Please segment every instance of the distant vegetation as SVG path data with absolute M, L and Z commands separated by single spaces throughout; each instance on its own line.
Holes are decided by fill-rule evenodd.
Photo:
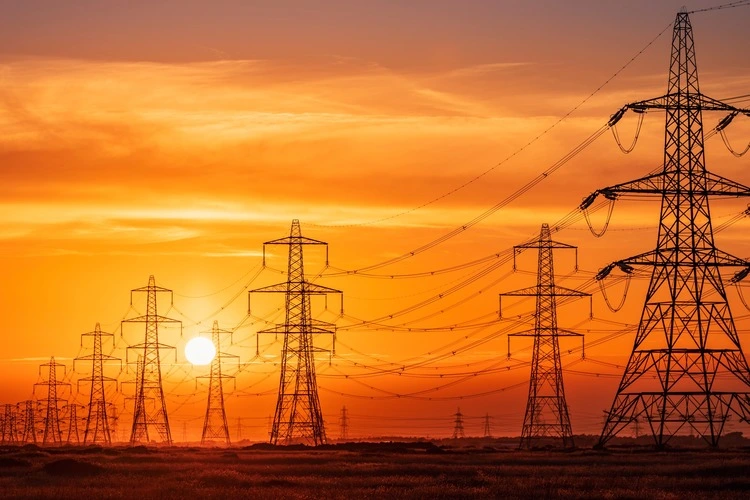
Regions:
M 0 495 L 4 498 L 156 498 L 173 499 L 196 498 L 323 498 L 327 499 L 408 498 L 623 498 L 744 499 L 750 489 L 750 448 L 656 452 L 640 447 L 622 448 L 599 451 L 590 450 L 521 452 L 498 446 L 475 446 L 466 442 L 460 447 L 424 442 L 410 443 L 350 443 L 313 449 L 301 446 L 290 449 L 262 444 L 239 448 L 64 447 L 42 448 L 32 445 L 0 448 Z

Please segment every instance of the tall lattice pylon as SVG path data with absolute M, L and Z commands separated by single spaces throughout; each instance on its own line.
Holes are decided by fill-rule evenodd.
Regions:
M 598 278 L 603 279 L 615 266 L 630 274 L 636 265 L 653 268 L 632 351 L 599 440 L 601 447 L 627 426 L 641 419 L 649 428 L 657 447 L 665 446 L 671 437 L 683 430 L 692 430 L 713 446 L 717 445 L 725 424 L 732 411 L 747 422 L 750 417 L 750 373 L 730 309 L 720 273 L 720 267 L 745 267 L 733 278 L 738 281 L 748 274 L 748 262 L 718 249 L 715 245 L 708 198 L 718 196 L 731 197 L 750 196 L 750 188 L 706 171 L 702 111 L 722 111 L 730 113 L 716 128 L 725 127 L 739 112 L 750 116 L 750 110 L 739 109 L 706 96 L 700 92 L 692 29 L 688 12 L 679 12 L 674 23 L 668 89 L 663 96 L 626 105 L 611 121 L 616 121 L 627 109 L 639 112 L 656 109 L 666 111 L 664 166 L 658 171 L 636 180 L 599 189 L 581 204 L 585 210 L 599 193 L 612 200 L 628 196 L 640 199 L 646 194 L 661 197 L 661 210 L 656 249 L 612 263 L 600 271 Z
M 101 331 L 100 323 L 96 323 L 94 331 L 82 334 L 81 337 L 93 337 L 93 354 L 75 358 L 73 364 L 75 370 L 75 361 L 90 360 L 92 364 L 91 377 L 82 378 L 78 380 L 79 387 L 82 382 L 90 382 L 90 394 L 83 445 L 101 443 L 107 445 L 111 444 L 110 426 L 107 411 L 107 405 L 105 393 L 105 382 L 112 382 L 117 383 L 115 378 L 104 376 L 104 361 L 121 361 L 120 358 L 103 354 L 102 345 L 102 337 L 108 337 L 113 338 L 113 334 Z
M 326 436 L 317 387 L 315 372 L 314 352 L 324 350 L 313 346 L 313 334 L 335 334 L 335 325 L 311 318 L 311 295 L 341 294 L 341 291 L 315 284 L 305 280 L 303 261 L 303 247 L 307 245 L 326 245 L 326 265 L 327 261 L 327 243 L 301 236 L 299 220 L 292 221 L 290 236 L 264 243 L 264 264 L 266 245 L 285 245 L 289 247 L 287 282 L 254 290 L 249 293 L 284 293 L 286 300 L 285 323 L 257 332 L 283 335 L 280 383 L 270 440 L 271 444 L 289 444 L 297 442 L 316 445 L 326 443 Z
M 566 336 L 581 336 L 581 334 L 558 328 L 557 315 L 557 297 L 584 297 L 590 294 L 555 285 L 553 249 L 577 249 L 574 246 L 551 240 L 549 227 L 546 223 L 542 225 L 539 237 L 527 243 L 514 247 L 514 255 L 526 249 L 538 249 L 538 269 L 536 286 L 504 293 L 500 296 L 527 296 L 536 298 L 534 329 L 510 334 L 508 352 L 510 357 L 510 337 L 524 336 L 533 338 L 533 347 L 529 391 L 521 435 L 520 448 L 531 448 L 535 440 L 546 437 L 562 438 L 563 447 L 570 447 L 574 446 L 568 409 L 565 397 L 562 369 L 560 358 L 559 337 Z
M 177 323 L 181 325 L 181 321 L 158 315 L 157 310 L 157 293 L 169 293 L 172 300 L 172 290 L 163 287 L 157 286 L 153 275 L 150 275 L 147 286 L 131 290 L 131 306 L 133 292 L 147 293 L 146 308 L 146 314 L 135 318 L 124 320 L 123 323 L 145 323 L 145 338 L 143 343 L 131 346 L 127 348 L 139 350 L 142 357 L 142 367 L 137 375 L 136 392 L 130 443 L 148 442 L 156 437 L 153 433 L 149 434 L 149 429 L 154 429 L 162 443 L 169 445 L 173 444 L 162 383 L 160 349 L 174 349 L 174 347 L 159 342 L 159 325 L 165 323 Z M 154 403 L 151 406 L 145 403 L 150 400 Z
M 38 386 L 48 386 L 44 421 L 43 444 L 62 444 L 62 434 L 60 426 L 59 403 L 62 400 L 58 398 L 58 385 L 69 386 L 69 383 L 61 382 L 57 377 L 57 368 L 62 366 L 65 375 L 66 369 L 65 364 L 56 363 L 53 356 L 48 363 L 42 364 L 39 369 L 40 375 L 43 368 L 48 368 L 48 376 L 46 380 L 35 384 L 34 389 Z
M 2 415 L 0 415 L 0 432 L 1 436 L 0 440 L 0 444 L 15 444 L 17 441 L 17 417 L 16 406 L 13 404 L 5 404 Z
M 461 438 L 465 438 L 464 421 L 464 416 L 459 407 L 454 415 L 455 419 L 454 422 L 454 428 L 452 436 L 453 439 Z
M 233 375 L 227 375 L 222 372 L 222 360 L 229 358 L 237 359 L 238 356 L 221 352 L 221 334 L 231 334 L 231 331 L 219 329 L 218 321 L 214 321 L 211 333 L 216 352 L 210 366 L 208 401 L 201 440 L 202 445 L 215 440 L 221 440 L 227 445 L 231 445 L 224 402 L 224 396 L 223 379 L 235 379 Z

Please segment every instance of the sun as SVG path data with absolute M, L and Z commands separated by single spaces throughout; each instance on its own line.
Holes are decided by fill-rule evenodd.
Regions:
M 208 338 L 202 337 L 197 337 L 188 341 L 184 350 L 186 359 L 193 365 L 207 365 L 212 361 L 216 353 L 215 345 Z

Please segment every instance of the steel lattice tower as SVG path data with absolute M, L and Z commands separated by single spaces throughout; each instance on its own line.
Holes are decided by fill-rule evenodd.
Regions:
M 748 272 L 748 262 L 720 250 L 715 246 L 709 204 L 711 196 L 738 197 L 750 196 L 750 188 L 707 171 L 705 165 L 702 111 L 723 111 L 731 113 L 723 122 L 727 122 L 738 113 L 750 113 L 705 96 L 700 92 L 692 29 L 687 12 L 679 12 L 674 23 L 667 95 L 626 105 L 623 109 L 639 112 L 653 109 L 666 110 L 664 166 L 660 171 L 632 181 L 600 189 L 588 197 L 581 206 L 585 210 L 599 193 L 612 200 L 625 195 L 654 195 L 661 198 L 661 211 L 656 249 L 611 264 L 600 271 L 597 279 L 603 279 L 615 266 L 630 274 L 635 266 L 652 267 L 651 277 L 631 354 L 599 440 L 601 447 L 625 427 L 639 419 L 649 427 L 657 447 L 665 445 L 671 437 L 687 426 L 713 446 L 717 445 L 727 419 L 732 411 L 746 422 L 750 416 L 750 371 L 742 350 L 720 273 L 720 267 L 744 267 L 733 280 L 742 279 Z
M 311 319 L 311 295 L 341 294 L 341 291 L 315 284 L 305 280 L 303 261 L 303 247 L 307 245 L 326 245 L 326 261 L 327 265 L 327 243 L 302 236 L 299 222 L 296 218 L 292 222 L 290 236 L 264 243 L 264 265 L 266 245 L 285 245 L 289 247 L 287 282 L 254 290 L 249 293 L 285 293 L 285 323 L 259 332 L 284 336 L 281 358 L 281 370 L 279 391 L 270 438 L 271 444 L 288 444 L 299 442 L 315 445 L 325 444 L 326 437 L 318 393 L 315 372 L 314 352 L 325 350 L 313 346 L 313 334 L 335 334 L 335 325 Z
M 75 361 L 88 360 L 92 361 L 92 373 L 90 377 L 78 379 L 78 385 L 82 382 L 90 382 L 90 396 L 83 444 L 95 443 L 111 444 L 111 439 L 104 386 L 104 382 L 117 382 L 114 378 L 104 376 L 103 364 L 105 360 L 110 361 L 116 360 L 120 362 L 120 358 L 103 354 L 102 347 L 102 336 L 113 337 L 112 333 L 101 332 L 100 324 L 96 323 L 94 331 L 82 334 L 81 337 L 94 337 L 93 354 L 76 358 L 73 362 L 75 370 Z
M 215 439 L 223 440 L 227 446 L 231 444 L 228 427 L 224 401 L 223 379 L 227 378 L 234 379 L 234 376 L 226 375 L 222 373 L 222 358 L 237 358 L 237 356 L 224 353 L 221 352 L 220 335 L 231 331 L 219 329 L 218 321 L 214 321 L 212 329 L 212 341 L 216 350 L 216 354 L 211 363 L 210 370 L 208 400 L 201 440 L 202 445 Z
M 528 398 L 521 435 L 520 447 L 531 448 L 535 439 L 545 437 L 554 437 L 561 438 L 565 448 L 574 446 L 568 409 L 565 396 L 559 345 L 559 336 L 581 336 L 581 334 L 558 328 L 557 315 L 557 297 L 584 297 L 590 294 L 555 285 L 553 249 L 575 249 L 577 247 L 551 240 L 549 227 L 546 223 L 541 226 L 540 237 L 530 242 L 514 247 L 514 256 L 525 249 L 538 249 L 538 269 L 536 286 L 501 294 L 501 296 L 530 296 L 536 298 L 535 323 L 532 330 L 509 334 L 508 342 L 510 346 L 510 337 L 517 336 L 534 337 Z
M 38 410 L 39 402 L 32 400 L 28 400 L 18 404 L 23 407 L 23 415 L 22 419 L 23 425 L 23 429 L 20 441 L 23 443 L 32 443 L 37 444 L 36 414 Z
M 463 422 L 463 415 L 460 410 L 460 408 L 458 408 L 456 413 L 454 414 L 455 418 L 454 423 L 454 428 L 452 438 L 454 439 L 461 438 L 465 438 L 465 434 Z
M 17 442 L 17 414 L 15 410 L 15 405 L 11 404 L 5 404 L 2 418 L 0 421 L 0 432 L 2 436 L 0 440 L 0 444 L 13 444 Z
M 73 403 L 62 408 L 68 410 L 68 432 L 66 442 L 66 444 L 80 444 L 79 425 L 82 419 L 78 417 L 78 408 L 85 409 L 85 406 Z
M 172 297 L 172 290 L 157 286 L 153 275 L 151 275 L 147 286 L 131 290 L 131 306 L 133 292 L 142 292 L 147 294 L 147 306 L 145 315 L 123 321 L 123 323 L 145 323 L 145 339 L 143 343 L 127 347 L 130 349 L 138 349 L 142 351 L 142 364 L 137 375 L 136 392 L 131 436 L 130 443 L 149 442 L 154 436 L 149 434 L 149 428 L 154 428 L 163 443 L 171 445 L 172 440 L 162 382 L 160 354 L 160 349 L 174 349 L 174 347 L 159 342 L 158 328 L 161 323 L 181 323 L 180 321 L 163 316 L 157 315 L 157 293 L 169 293 Z M 153 406 L 146 405 L 146 400 L 153 400 Z
M 41 376 L 41 368 L 48 367 L 48 377 L 46 381 L 34 384 L 34 389 L 41 384 L 48 387 L 46 407 L 46 414 L 44 420 L 44 430 L 42 443 L 46 445 L 50 443 L 59 445 L 62 441 L 62 433 L 60 427 L 60 423 L 58 402 L 57 391 L 58 385 L 65 385 L 69 386 L 71 384 L 60 382 L 57 378 L 57 367 L 61 367 L 65 370 L 66 366 L 55 362 L 54 357 L 51 357 L 50 362 L 45 364 L 40 365 L 39 371 Z
M 349 420 L 348 411 L 346 407 L 347 406 L 343 406 L 340 413 L 339 423 L 340 427 L 340 435 L 339 439 L 342 441 L 345 441 L 349 439 L 348 430 L 349 424 Z
M 484 418 L 484 432 L 483 437 L 490 438 L 492 438 L 490 424 L 491 418 L 489 414 L 486 414 Z

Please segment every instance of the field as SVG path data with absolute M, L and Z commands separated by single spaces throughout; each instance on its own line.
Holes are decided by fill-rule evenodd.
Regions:
M 453 447 L 422 443 L 364 443 L 326 446 L 322 449 L 282 449 L 261 445 L 239 448 L 159 448 L 135 447 L 41 448 L 34 445 L 0 448 L 0 498 L 238 498 L 343 498 L 360 500 L 370 498 L 602 498 L 663 499 L 747 498 L 750 493 L 750 452 L 746 449 L 724 450 L 692 450 L 657 452 L 640 449 L 597 451 L 592 450 L 523 452 L 489 447 Z

